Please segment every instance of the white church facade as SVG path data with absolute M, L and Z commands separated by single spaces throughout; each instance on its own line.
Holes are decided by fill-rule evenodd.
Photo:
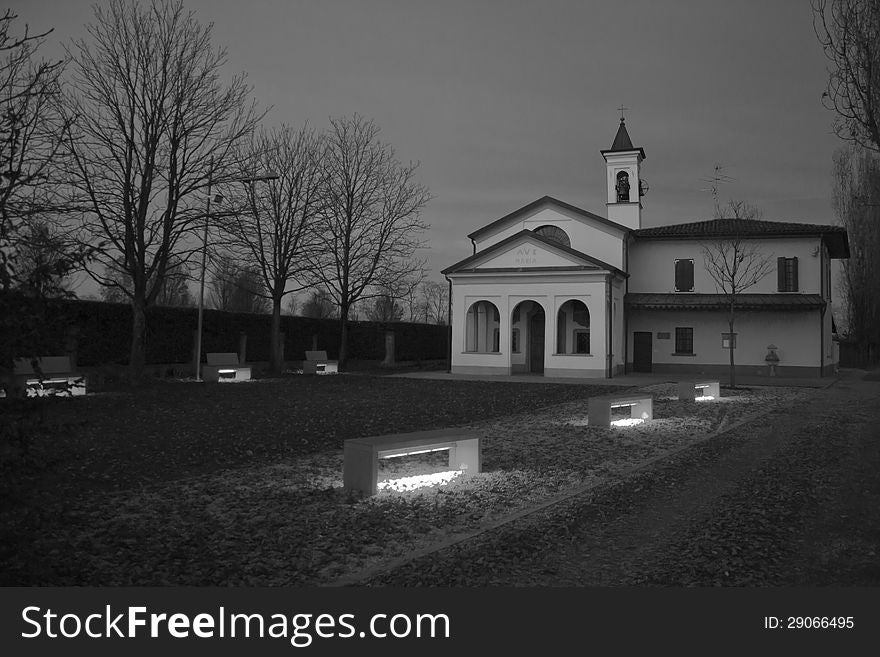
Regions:
M 846 231 L 838 226 L 728 219 L 642 228 L 642 165 L 645 150 L 633 146 L 623 119 L 610 149 L 600 151 L 606 162 L 607 218 L 545 196 L 469 234 L 474 253 L 443 271 L 451 284 L 451 369 L 452 373 L 506 375 L 528 373 L 554 377 L 609 378 L 631 372 L 718 374 L 728 371 L 729 349 L 734 348 L 738 372 L 787 376 L 823 376 L 836 368 L 831 309 L 831 259 L 849 257 Z M 761 255 L 767 270 L 759 282 L 736 296 L 736 320 L 733 336 L 728 329 L 728 301 L 704 265 L 705 245 L 732 239 Z

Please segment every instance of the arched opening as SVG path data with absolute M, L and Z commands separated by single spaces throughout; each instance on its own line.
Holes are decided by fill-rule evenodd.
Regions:
M 466 325 L 466 351 L 476 353 L 491 353 L 500 351 L 500 316 L 497 307 L 491 302 L 483 300 L 471 305 L 467 312 Z
M 514 307 L 511 317 L 511 373 L 543 373 L 544 369 L 545 334 L 545 323 L 546 319 L 543 307 L 537 302 L 529 300 L 521 302 Z
M 570 248 L 571 245 L 569 237 L 565 231 L 557 226 L 551 225 L 544 225 L 535 229 L 533 232 L 545 239 L 562 245 Z
M 628 171 L 621 171 L 617 173 L 616 180 L 616 189 L 618 202 L 630 202 L 630 183 Z
M 578 300 L 568 300 L 560 307 L 557 317 L 557 354 L 590 354 L 590 316 L 589 311 L 584 303 Z

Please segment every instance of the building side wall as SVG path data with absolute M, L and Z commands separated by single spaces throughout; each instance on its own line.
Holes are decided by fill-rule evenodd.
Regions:
M 692 259 L 694 263 L 694 293 L 713 294 L 719 292 L 705 265 L 703 244 L 695 240 L 642 240 L 631 243 L 629 253 L 629 293 L 675 293 L 675 259 Z M 770 271 L 760 282 L 744 291 L 749 294 L 778 292 L 777 257 L 798 258 L 798 294 L 822 294 L 823 264 L 821 239 L 817 237 L 798 238 L 770 238 L 745 242 L 750 246 L 755 246 L 769 261 Z
M 729 367 L 729 351 L 722 347 L 722 333 L 729 332 L 726 313 L 706 311 L 633 311 L 629 318 L 628 370 L 632 372 L 633 352 L 633 333 L 639 331 L 652 332 L 652 358 L 653 372 L 692 371 L 696 373 L 712 373 L 714 366 Z M 738 369 L 750 374 L 769 374 L 769 369 L 765 360 L 769 345 L 774 344 L 780 360 L 777 368 L 799 368 L 814 376 L 818 376 L 821 365 L 830 365 L 830 361 L 823 361 L 822 350 L 821 319 L 819 311 L 775 312 L 742 312 L 737 315 L 735 326 L 736 337 L 735 362 Z M 675 354 L 676 327 L 693 327 L 693 355 Z M 660 339 L 657 333 L 668 333 L 668 339 Z

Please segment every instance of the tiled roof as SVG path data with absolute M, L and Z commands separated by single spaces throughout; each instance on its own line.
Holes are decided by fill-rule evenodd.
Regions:
M 657 310 L 726 310 L 729 302 L 724 294 L 658 293 L 627 293 L 625 297 L 625 306 L 634 309 Z M 740 310 L 812 310 L 824 308 L 826 301 L 818 294 L 771 294 L 736 294 L 736 308 Z
M 849 252 L 846 229 L 841 226 L 742 219 L 723 218 L 711 220 L 638 229 L 631 233 L 636 239 L 710 239 L 739 237 L 822 236 L 829 248 L 832 257 L 839 258 L 849 257 Z

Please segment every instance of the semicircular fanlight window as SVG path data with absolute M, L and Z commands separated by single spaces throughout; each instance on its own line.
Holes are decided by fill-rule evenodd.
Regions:
M 556 226 L 550 225 L 544 225 L 534 230 L 534 232 L 543 238 L 557 243 L 570 248 L 570 239 L 564 230 Z

